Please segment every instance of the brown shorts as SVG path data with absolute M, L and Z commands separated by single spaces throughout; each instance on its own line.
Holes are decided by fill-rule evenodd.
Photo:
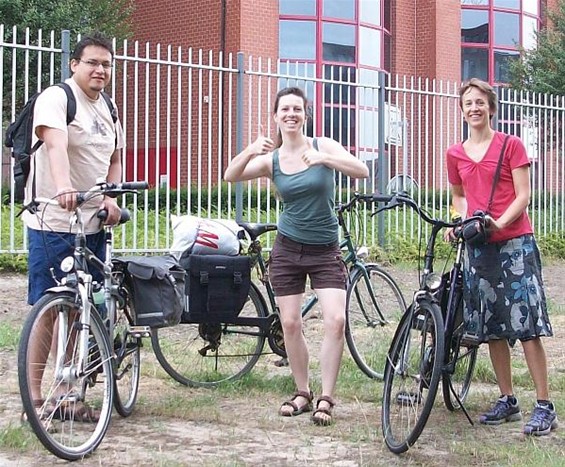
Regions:
M 276 296 L 295 295 L 305 292 L 306 277 L 310 276 L 310 284 L 313 289 L 333 288 L 346 290 L 347 278 L 347 269 L 343 261 L 338 242 L 324 245 L 315 245 L 298 243 L 279 233 L 276 238 L 271 253 L 269 261 L 269 276 Z

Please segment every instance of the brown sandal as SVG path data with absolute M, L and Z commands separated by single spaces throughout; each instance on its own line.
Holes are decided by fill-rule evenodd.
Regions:
M 312 391 L 308 392 L 304 391 L 296 391 L 290 400 L 284 402 L 279 410 L 279 415 L 289 417 L 298 415 L 312 410 L 312 403 L 314 396 Z M 298 397 L 302 397 L 307 400 L 307 403 L 299 407 L 295 401 Z M 287 406 L 293 409 L 291 412 L 285 411 L 282 409 Z
M 328 426 L 333 423 L 333 419 L 332 412 L 335 405 L 335 401 L 331 397 L 322 395 L 316 402 L 316 409 L 311 416 L 313 423 L 319 426 Z M 325 401 L 329 404 L 329 408 L 319 408 L 320 402 Z M 318 414 L 323 414 L 328 417 L 322 417 Z
M 39 417 L 47 433 L 56 433 L 57 429 L 51 420 L 44 416 L 44 414 Z M 38 399 L 33 401 L 33 405 L 35 409 L 43 409 L 45 404 L 45 399 Z M 20 418 L 20 422 L 23 426 L 28 424 L 28 418 L 25 410 L 22 410 Z

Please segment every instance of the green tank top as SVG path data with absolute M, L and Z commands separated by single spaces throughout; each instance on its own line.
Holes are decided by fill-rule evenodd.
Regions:
M 334 170 L 323 165 L 315 165 L 295 174 L 286 174 L 281 171 L 279 163 L 279 152 L 277 148 L 273 153 L 273 181 L 283 202 L 283 210 L 278 223 L 278 231 L 285 236 L 297 242 L 308 244 L 329 244 L 338 241 L 338 222 L 334 211 L 335 203 L 335 174 Z M 317 142 L 314 138 L 314 146 L 317 150 Z

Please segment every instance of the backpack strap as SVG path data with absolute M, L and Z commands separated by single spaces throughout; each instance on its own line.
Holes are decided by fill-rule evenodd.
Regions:
M 67 111 L 66 120 L 67 126 L 73 121 L 76 115 L 76 99 L 72 90 L 70 86 L 65 82 L 57 83 L 55 85 L 61 88 L 65 91 L 67 98 Z M 34 167 L 32 183 L 32 199 L 35 199 L 36 195 L 36 172 Z M 30 151 L 30 155 L 35 153 L 43 143 L 43 141 L 38 139 Z
M 110 111 L 112 119 L 114 124 L 115 140 L 115 148 L 117 148 L 117 131 L 115 127 L 117 120 L 118 116 L 117 114 L 117 110 L 112 101 L 110 97 L 106 92 L 102 91 L 101 90 L 101 94 L 107 105 Z
M 76 99 L 70 85 L 65 82 L 61 82 L 56 84 L 56 85 L 64 90 L 67 96 L 67 116 L 66 118 L 67 126 L 73 121 L 76 115 Z

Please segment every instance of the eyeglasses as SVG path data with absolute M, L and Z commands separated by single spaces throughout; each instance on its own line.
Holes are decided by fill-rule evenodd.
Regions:
M 92 60 L 85 60 L 79 59 L 79 61 L 85 64 L 91 68 L 93 69 L 97 69 L 100 65 L 102 66 L 104 70 L 108 70 L 112 68 L 113 64 L 110 62 L 100 62 L 96 60 L 90 59 Z

